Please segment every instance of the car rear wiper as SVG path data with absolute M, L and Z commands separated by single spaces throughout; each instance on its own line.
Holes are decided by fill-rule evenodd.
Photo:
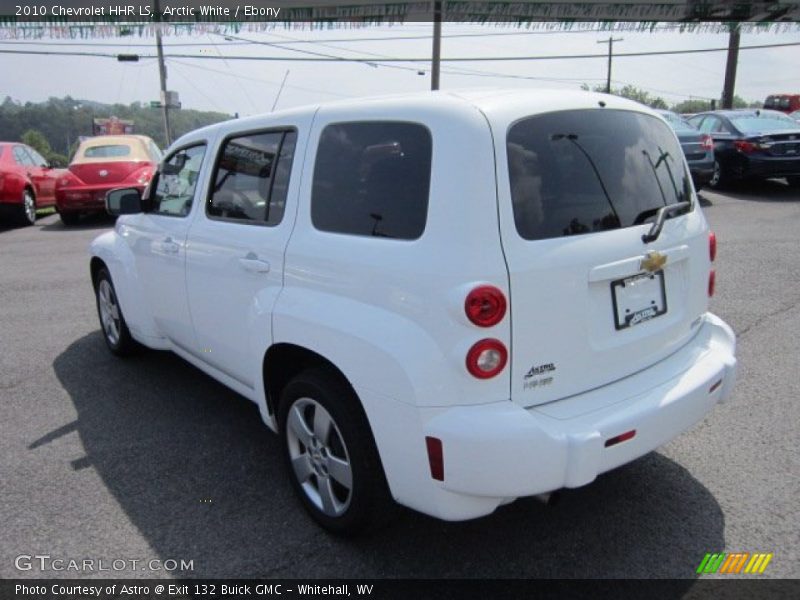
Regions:
M 668 215 L 677 211 L 691 208 L 691 202 L 687 201 L 681 201 L 658 208 L 655 214 L 655 220 L 649 232 L 642 236 L 642 241 L 647 244 L 657 240 L 663 228 L 664 222 Z M 652 213 L 652 209 L 640 214 L 635 221 L 639 221 L 641 217 L 647 213 Z
M 588 162 L 591 167 L 593 172 L 599 183 L 602 191 L 616 220 L 617 227 L 621 227 L 621 221 L 596 164 L 590 155 L 581 144 L 577 141 L 579 136 L 576 134 L 567 134 L 558 133 L 550 135 L 550 140 L 555 141 L 566 140 L 570 142 L 581 152 Z

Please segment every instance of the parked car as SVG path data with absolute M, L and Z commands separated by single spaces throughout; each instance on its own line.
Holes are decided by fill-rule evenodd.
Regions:
M 65 225 L 77 224 L 81 214 L 92 213 L 105 213 L 105 193 L 112 189 L 129 186 L 143 191 L 149 182 L 162 156 L 161 152 L 155 143 L 148 136 L 134 135 L 105 135 L 85 139 L 79 146 L 65 174 L 58 179 L 56 190 L 56 204 L 61 219 Z
M 37 209 L 55 205 L 55 187 L 57 176 L 64 171 L 51 168 L 47 160 L 32 148 L 22 143 L 8 142 L 0 142 L 0 216 L 23 225 L 31 225 L 35 223 Z
M 265 423 L 280 434 L 282 452 L 297 495 L 313 518 L 332 531 L 349 534 L 382 515 L 387 499 L 448 521 L 479 517 L 516 498 L 583 486 L 602 473 L 646 454 L 692 426 L 732 392 L 736 362 L 732 329 L 707 309 L 715 284 L 716 241 L 698 203 L 677 138 L 659 115 L 636 102 L 596 93 L 495 90 L 354 100 L 229 121 L 188 133 L 173 144 L 143 197 L 137 188 L 111 191 L 106 201 L 117 225 L 91 243 L 90 269 L 104 341 L 112 353 L 125 356 L 139 345 L 172 351 L 256 404 Z
M 775 94 L 767 97 L 763 107 L 765 109 L 770 109 L 788 113 L 795 111 L 800 110 L 800 94 Z
M 702 133 L 685 119 L 672 111 L 664 110 L 657 110 L 670 125 L 677 135 L 688 164 L 696 189 L 700 189 L 710 181 L 714 172 L 714 143 L 710 135 Z
M 753 110 L 726 110 L 701 113 L 691 118 L 690 122 L 703 132 L 713 136 L 715 157 L 714 174 L 709 182 L 710 187 L 718 188 L 746 178 L 759 179 L 786 177 L 790 185 L 800 185 L 800 125 L 783 113 L 770 110 L 757 109 Z

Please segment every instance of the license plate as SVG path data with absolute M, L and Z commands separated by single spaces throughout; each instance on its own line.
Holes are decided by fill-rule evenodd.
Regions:
M 611 288 L 616 330 L 626 329 L 657 317 L 667 312 L 667 305 L 663 270 L 653 273 L 645 273 L 611 282 Z

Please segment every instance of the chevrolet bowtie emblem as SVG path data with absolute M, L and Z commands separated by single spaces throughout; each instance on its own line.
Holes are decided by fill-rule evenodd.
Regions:
M 661 270 L 667 261 L 667 256 L 664 255 L 656 251 L 651 251 L 641 260 L 640 269 L 650 272 L 655 272 Z

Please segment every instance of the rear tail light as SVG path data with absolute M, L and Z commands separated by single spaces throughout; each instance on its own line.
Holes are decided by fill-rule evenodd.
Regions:
M 504 344 L 500 341 L 496 339 L 483 339 L 473 345 L 468 352 L 466 359 L 466 367 L 470 374 L 479 379 L 488 379 L 493 377 L 500 373 L 506 365 L 508 357 L 508 353 Z
M 734 140 L 734 146 L 737 151 L 747 154 L 754 152 L 757 148 L 756 144 L 745 140 Z
M 715 270 L 711 269 L 709 273 L 708 286 L 708 296 L 713 297 L 715 290 Z
M 714 232 L 709 232 L 709 253 L 710 261 L 712 262 L 715 260 L 717 251 L 717 241 Z
M 713 150 L 714 146 L 713 138 L 709 135 L 705 134 L 702 137 L 701 145 L 703 149 L 707 150 Z
M 436 480 L 440 481 L 444 481 L 443 448 L 442 441 L 438 438 L 427 436 L 425 438 L 429 462 L 431 477 Z
M 505 314 L 507 306 L 506 298 L 501 290 L 493 286 L 483 285 L 475 288 L 468 294 L 465 303 L 465 311 L 468 318 L 473 324 L 482 327 L 490 327 L 495 325 L 501 321 Z
M 135 183 L 141 185 L 147 185 L 152 177 L 153 173 L 152 167 L 148 166 L 142 168 L 135 171 L 126 177 L 126 181 Z
M 56 185 L 57 188 L 61 188 L 73 186 L 78 185 L 83 185 L 83 181 L 79 179 L 76 175 L 69 171 L 65 171 L 63 175 L 58 178 Z

